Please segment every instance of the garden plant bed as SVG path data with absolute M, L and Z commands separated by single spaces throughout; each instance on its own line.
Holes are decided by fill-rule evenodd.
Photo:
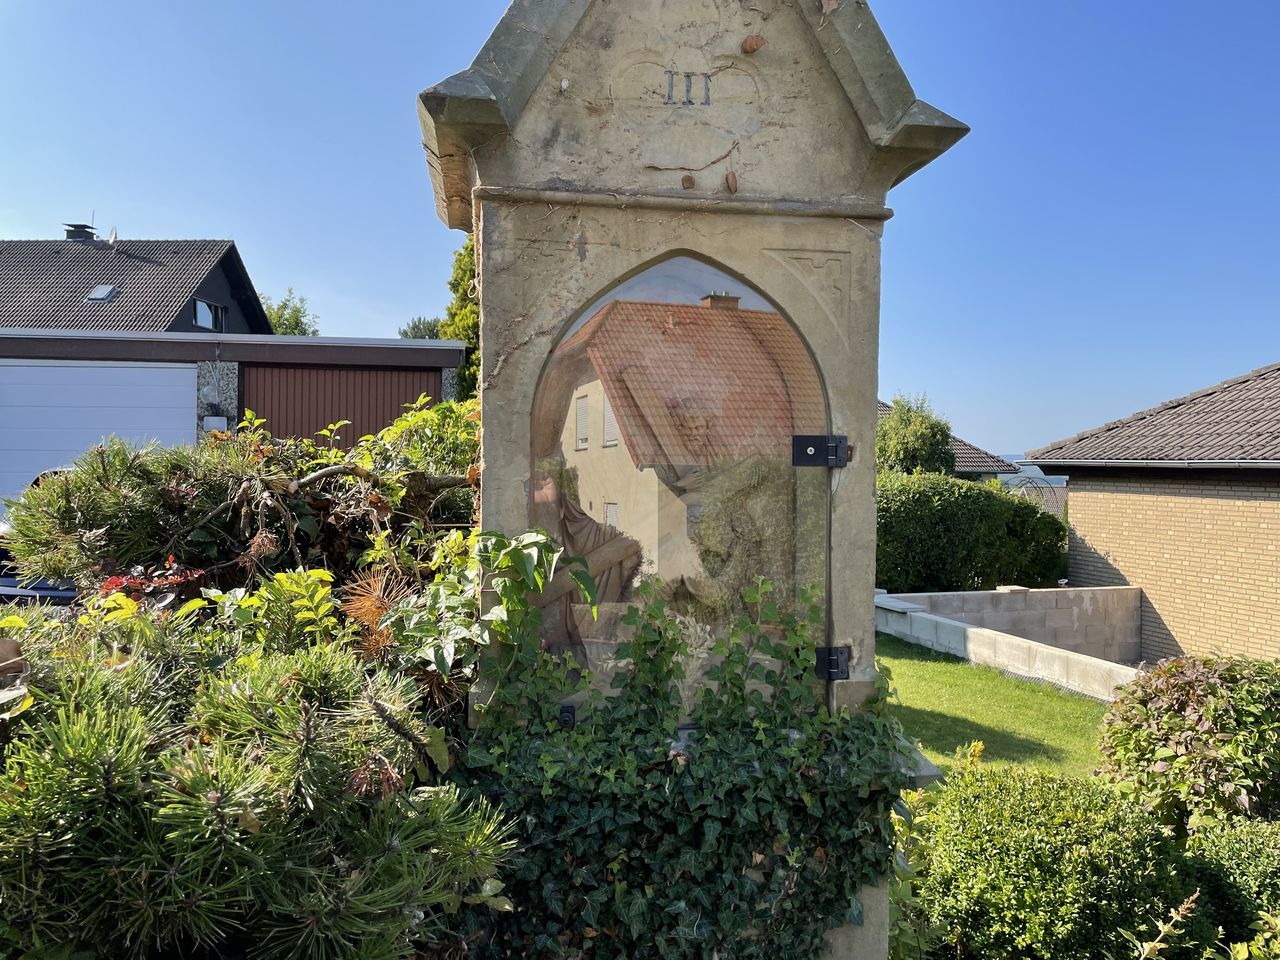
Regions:
M 1016 765 L 1086 777 L 1098 765 L 1097 734 L 1107 705 L 1045 684 L 1011 678 L 997 670 L 979 666 L 880 634 L 877 638 L 877 661 L 890 670 L 896 701 L 892 710 L 910 737 L 919 740 L 927 757 L 947 772 L 956 766 L 955 752 L 980 739 L 985 745 L 984 760 L 995 765 Z

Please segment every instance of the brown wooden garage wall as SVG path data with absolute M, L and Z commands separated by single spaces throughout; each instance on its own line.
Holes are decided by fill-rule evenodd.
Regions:
M 243 364 L 241 368 L 242 382 L 242 405 L 267 420 L 267 428 L 276 436 L 309 437 L 340 419 L 353 421 L 339 433 L 346 447 L 363 435 L 376 433 L 402 413 L 404 404 L 414 402 L 422 393 L 439 399 L 442 381 L 440 369 L 395 369 L 332 367 L 290 367 L 267 365 Z

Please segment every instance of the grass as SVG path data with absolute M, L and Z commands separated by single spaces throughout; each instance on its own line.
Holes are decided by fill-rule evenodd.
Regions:
M 1001 672 L 921 648 L 881 634 L 877 639 L 877 661 L 889 671 L 897 699 L 892 709 L 910 737 L 919 740 L 927 757 L 946 771 L 956 766 L 956 752 L 979 740 L 985 744 L 984 762 L 997 765 L 1019 765 L 1078 776 L 1086 776 L 1098 765 L 1097 734 L 1107 705 L 1047 685 L 1010 678 Z

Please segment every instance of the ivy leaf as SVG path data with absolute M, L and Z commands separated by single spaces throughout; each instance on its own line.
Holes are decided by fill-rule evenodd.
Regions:
M 426 748 L 428 755 L 434 764 L 442 771 L 447 771 L 450 766 L 450 758 L 445 731 L 438 727 L 429 727 L 426 732 Z

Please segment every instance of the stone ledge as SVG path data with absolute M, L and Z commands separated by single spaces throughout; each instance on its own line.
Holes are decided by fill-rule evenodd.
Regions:
M 882 613 L 877 610 L 877 630 L 926 648 L 960 657 L 976 664 L 993 667 L 1015 676 L 1046 682 L 1097 700 L 1109 701 L 1114 699 L 1116 689 L 1133 681 L 1138 675 L 1137 669 L 1069 650 L 922 612 L 912 611 L 908 617 L 896 611 Z

